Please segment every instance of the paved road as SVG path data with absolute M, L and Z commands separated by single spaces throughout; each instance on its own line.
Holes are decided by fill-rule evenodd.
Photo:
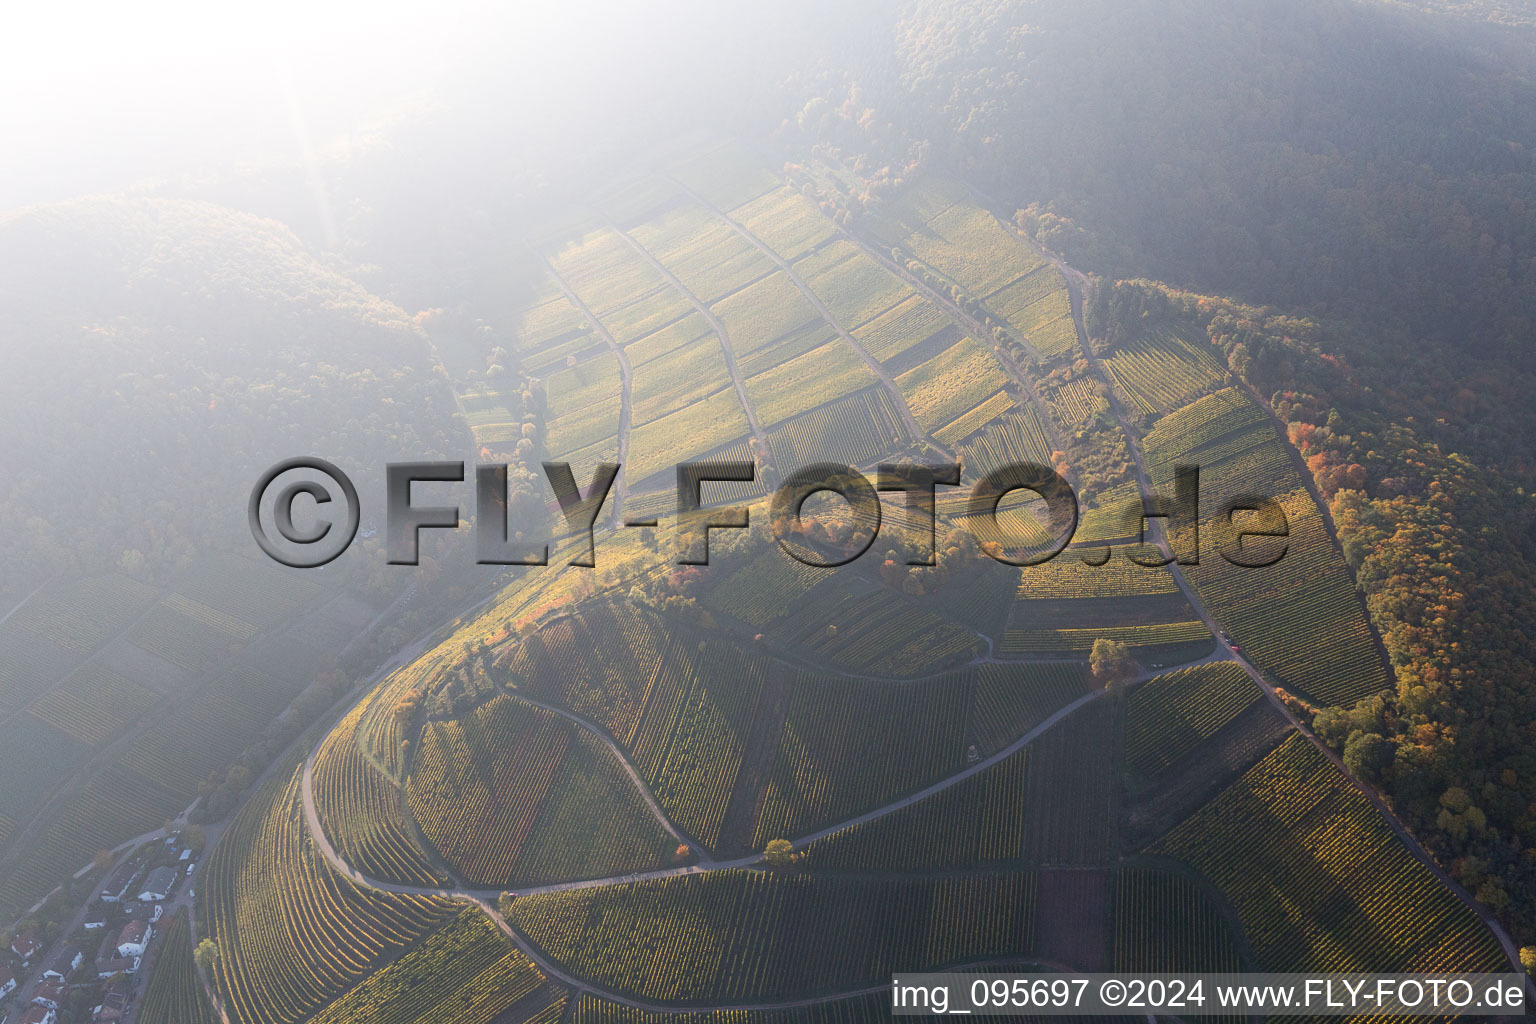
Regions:
M 726 328 L 706 305 L 667 268 L 642 245 L 615 224 L 609 223 L 609 227 L 637 252 L 643 259 L 666 279 L 704 318 L 719 339 L 726 364 L 753 435 L 766 455 L 768 449 L 765 436 L 745 390 L 743 378 L 739 370 Z

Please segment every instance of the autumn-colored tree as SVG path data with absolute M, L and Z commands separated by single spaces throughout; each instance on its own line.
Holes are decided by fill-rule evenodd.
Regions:
M 1094 677 L 1108 689 L 1135 674 L 1137 670 L 1136 664 L 1125 645 L 1117 641 L 1101 637 L 1095 640 L 1090 652 L 1089 664 Z

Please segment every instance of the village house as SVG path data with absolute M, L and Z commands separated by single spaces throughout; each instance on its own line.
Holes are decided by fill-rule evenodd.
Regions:
M 140 901 L 153 903 L 162 901 L 170 895 L 177 877 L 177 872 L 173 868 L 161 866 L 151 871 L 143 883 L 143 887 L 137 896 Z
M 115 948 L 120 958 L 135 958 L 143 956 L 153 932 L 152 928 L 143 921 L 131 921 L 124 925 L 117 938 Z
M 140 965 L 140 957 L 124 957 L 97 961 L 97 980 L 107 980 L 119 975 L 127 975 L 135 973 Z
M 106 986 L 101 1003 L 92 1009 L 92 1024 L 113 1024 L 123 1018 L 127 1008 L 127 998 L 132 986 L 125 978 L 119 977 Z
M 121 865 L 108 876 L 98 891 L 97 896 L 105 902 L 119 902 L 128 892 L 132 885 L 137 872 L 136 867 L 129 861 Z
M 59 1010 L 65 1001 L 68 989 L 67 985 L 63 980 L 56 978 L 48 978 L 40 983 L 35 990 L 32 1001 L 33 1006 L 40 1006 L 55 1010 Z
M 0 999 L 2 999 L 16 989 L 18 984 L 17 980 L 13 972 L 4 969 L 0 969 Z
M 24 964 L 28 963 L 42 951 L 43 947 L 41 942 L 33 932 L 27 931 L 19 934 L 11 942 L 10 949 Z
M 66 946 L 56 954 L 43 974 L 44 978 L 55 978 L 66 981 L 81 964 L 84 958 L 82 951 L 72 946 Z

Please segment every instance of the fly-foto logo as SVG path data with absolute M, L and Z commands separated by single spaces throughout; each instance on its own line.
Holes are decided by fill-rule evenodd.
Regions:
M 937 488 L 961 485 L 960 465 L 880 464 L 874 481 L 856 468 L 834 463 L 814 463 L 789 474 L 775 487 L 769 507 L 771 533 L 788 555 L 810 566 L 843 566 L 865 554 L 881 531 L 881 492 L 900 492 L 909 514 L 906 520 L 927 525 L 907 539 L 909 566 L 934 565 Z M 346 550 L 357 534 L 362 513 L 357 489 L 347 474 L 325 459 L 302 457 L 280 461 L 260 477 L 250 495 L 247 517 L 256 542 L 272 559 L 291 567 L 310 568 L 328 564 Z M 1072 543 L 1080 521 L 1078 500 L 1072 486 L 1051 467 L 1019 462 L 992 469 L 972 486 L 957 519 L 977 537 L 985 554 L 1008 565 L 1032 566 L 1053 560 Z M 1144 566 L 1200 563 L 1199 466 L 1175 466 L 1173 497 L 1152 493 L 1121 510 L 1126 520 L 1117 536 L 1138 538 L 1127 557 Z M 414 484 L 463 484 L 464 462 L 392 462 L 385 466 L 385 532 L 388 564 L 418 565 L 421 530 L 459 530 L 463 524 L 460 505 L 415 505 Z M 755 483 L 756 465 L 745 461 L 684 462 L 676 467 L 676 564 L 708 566 L 710 531 L 748 527 L 751 513 L 746 504 L 708 505 L 701 498 L 705 483 Z M 1235 566 L 1260 569 L 1277 563 L 1288 550 L 1289 524 L 1281 503 L 1267 496 L 1246 494 L 1229 498 L 1206 525 L 1215 527 L 1219 555 Z M 549 563 L 549 544 L 519 542 L 508 521 L 508 467 L 504 464 L 480 464 L 474 471 L 474 527 L 477 563 L 500 566 L 541 566 Z M 567 530 L 580 541 L 568 565 L 591 568 L 596 566 L 595 527 L 620 471 L 619 464 L 598 463 L 586 488 L 580 487 L 568 462 L 542 464 Z M 841 542 L 806 528 L 806 500 L 826 491 L 845 501 L 855 527 Z M 1032 529 L 999 513 L 1006 498 L 1023 491 L 1039 499 Z M 1160 519 L 1182 549 L 1148 543 L 1148 523 Z M 1100 566 L 1109 560 L 1107 544 L 1083 561 Z M 657 518 L 624 519 L 627 527 L 657 527 Z M 295 508 L 305 507 L 307 525 L 299 526 Z

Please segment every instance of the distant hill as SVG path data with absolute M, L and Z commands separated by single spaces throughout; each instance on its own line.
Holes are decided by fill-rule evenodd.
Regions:
M 0 327 L 6 341 L 6 372 L 0 376 L 0 431 L 7 439 L 12 479 L 0 501 L 0 522 L 26 525 L 31 542 L 0 553 L 0 595 L 14 599 L 64 564 L 93 572 L 124 564 L 152 575 L 168 571 L 200 548 L 250 543 L 244 526 L 244 495 L 266 465 L 294 454 L 344 455 L 352 468 L 383 458 L 460 449 L 451 439 L 453 398 L 435 375 L 429 345 L 401 309 L 379 299 L 305 250 L 290 230 L 272 221 L 195 201 L 95 198 L 13 212 L 0 218 Z

